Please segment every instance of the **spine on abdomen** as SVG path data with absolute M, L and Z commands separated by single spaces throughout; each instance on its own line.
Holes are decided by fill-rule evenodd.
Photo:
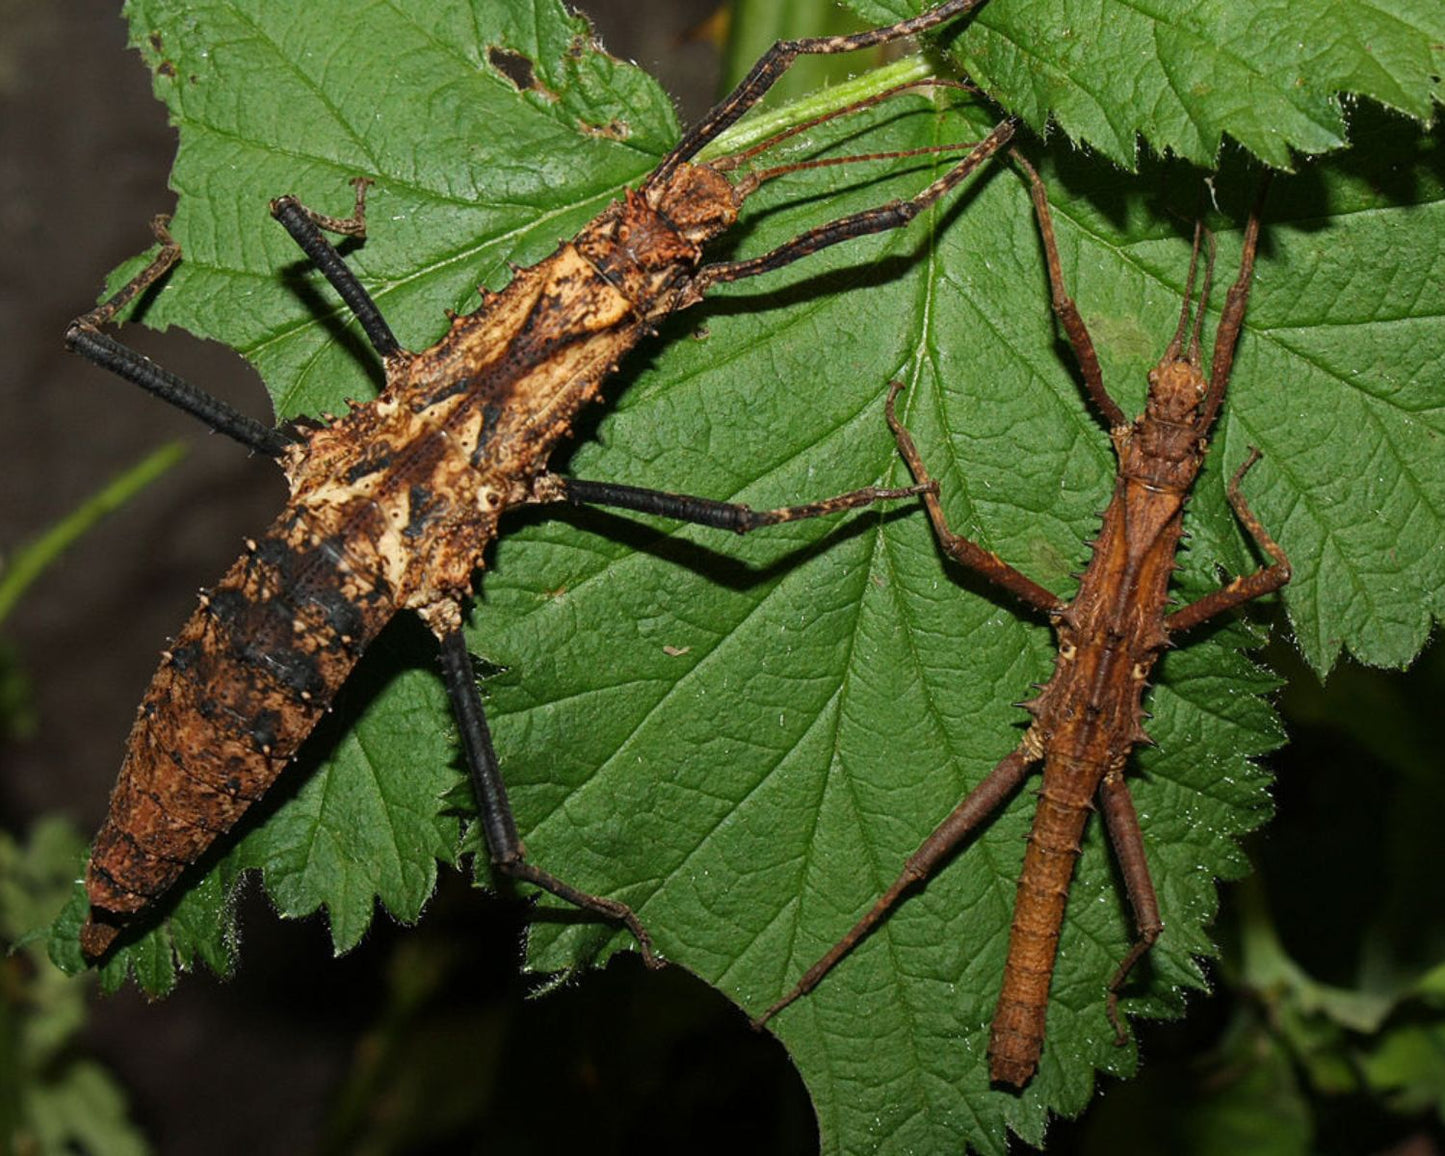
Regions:
M 1042 1050 L 1049 991 L 1070 884 L 1089 810 L 1087 796 L 1080 802 L 1051 796 L 1047 768 L 1020 876 L 1001 993 L 992 1026 L 988 1054 L 992 1080 L 1022 1087 L 1034 1073 Z
M 305 511 L 289 507 L 259 542 L 253 544 L 202 602 L 167 652 L 141 704 L 107 816 L 95 840 L 85 882 L 92 909 L 80 939 L 87 958 L 104 954 L 126 921 L 156 900 L 268 789 L 305 740 L 361 654 L 395 611 L 389 590 L 372 567 Z

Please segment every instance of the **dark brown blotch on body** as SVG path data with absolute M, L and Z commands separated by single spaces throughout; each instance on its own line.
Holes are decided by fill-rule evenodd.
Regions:
M 224 830 L 268 787 L 310 731 L 366 646 L 396 610 L 411 609 L 442 639 L 443 669 L 460 716 L 480 709 L 456 662 L 464 603 L 501 515 L 511 505 L 549 499 L 537 485 L 553 449 L 630 349 L 664 316 L 695 303 L 709 287 L 780 267 L 823 245 L 901 225 L 953 188 L 1008 140 L 1014 128 L 1006 120 L 942 178 L 911 199 L 842 219 L 752 261 L 701 266 L 703 245 L 734 223 L 740 202 L 760 181 L 731 185 L 718 166 L 691 163 L 701 147 L 756 103 L 799 54 L 869 48 L 944 24 L 983 0 L 948 0 L 921 16 L 859 35 L 781 43 L 767 53 L 745 82 L 690 131 L 647 178 L 541 263 L 521 269 L 501 293 L 484 292 L 477 312 L 456 316 L 435 346 L 415 353 L 401 348 L 378 308 L 319 230 L 364 238 L 366 179 L 358 176 L 352 217 L 318 215 L 291 196 L 276 198 L 270 210 L 348 303 L 384 365 L 386 380 L 380 396 L 338 419 L 299 419 L 274 432 L 233 413 L 224 432 L 281 461 L 292 490 L 289 503 L 263 540 L 235 565 L 182 630 L 139 710 L 109 814 L 95 845 L 86 882 L 93 910 L 80 940 L 91 959 L 106 953 L 123 925 L 170 885 L 204 841 L 193 832 Z M 101 306 L 75 320 L 66 334 L 69 347 L 203 416 L 194 394 L 177 392 L 157 369 L 98 332 L 175 264 L 181 251 L 161 225 L 157 258 Z M 581 892 L 524 861 L 493 764 L 473 753 L 468 766 L 498 821 L 486 836 L 496 866 L 632 930 L 651 963 L 647 934 L 626 904 Z M 519 88 L 540 90 L 532 60 L 497 45 L 487 60 Z M 186 783 L 173 798 L 151 781 Z
M 271 528 L 209 593 L 174 642 L 138 713 L 109 814 L 95 843 L 86 882 L 93 910 L 81 941 L 88 957 L 104 955 L 127 919 L 161 896 L 218 835 L 230 829 L 291 760 L 366 647 L 399 607 L 424 608 L 465 597 L 508 495 L 524 494 L 580 407 L 597 395 L 603 378 L 641 334 L 658 293 L 672 293 L 701 256 L 692 240 L 667 241 L 666 224 L 644 199 L 629 194 L 578 237 L 618 232 L 659 247 L 656 253 L 634 249 L 608 259 L 605 273 L 568 243 L 544 263 L 521 272 L 475 314 L 457 317 L 436 347 L 391 361 L 383 395 L 333 422 L 295 424 L 300 441 L 286 462 L 294 497 Z

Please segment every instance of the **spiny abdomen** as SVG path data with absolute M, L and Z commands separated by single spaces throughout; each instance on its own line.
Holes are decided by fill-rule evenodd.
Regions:
M 395 612 L 390 593 L 362 542 L 347 546 L 327 519 L 293 506 L 242 556 L 203 601 L 170 647 L 140 706 L 106 818 L 94 842 L 86 882 L 92 912 L 80 935 L 88 959 L 104 954 L 124 924 L 155 901 L 269 788 L 313 728 L 363 651 Z

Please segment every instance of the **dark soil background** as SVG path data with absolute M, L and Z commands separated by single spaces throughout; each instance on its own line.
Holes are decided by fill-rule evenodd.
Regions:
M 322 922 L 281 923 L 255 894 L 244 902 L 245 959 L 232 981 L 193 974 L 164 1003 L 148 1004 L 131 989 L 97 1003 L 87 1042 L 128 1088 L 136 1118 L 161 1153 L 361 1152 L 635 1150 L 810 1152 L 817 1141 L 806 1093 L 778 1043 L 749 1031 L 742 1013 L 677 967 L 651 975 L 629 960 L 538 1000 L 518 974 L 525 908 L 478 893 L 454 878 L 444 884 L 418 929 L 402 932 L 383 917 L 361 949 L 335 962 Z M 230 565 L 243 538 L 268 523 L 285 496 L 276 468 L 63 351 L 65 323 L 94 302 L 106 271 L 151 243 L 147 220 L 174 203 L 165 185 L 176 142 L 113 0 L 0 0 L 0 234 L 5 244 L 0 300 L 0 552 L 52 525 L 117 473 L 166 441 L 180 437 L 191 448 L 185 463 L 83 540 L 50 571 L 5 627 L 35 692 L 38 733 L 0 749 L 0 824 L 21 833 L 42 813 L 62 812 L 88 833 L 99 823 L 130 721 L 164 643 L 191 610 L 196 591 Z M 714 47 L 682 37 L 712 13 L 715 0 L 586 0 L 607 47 L 658 75 L 689 121 L 709 104 L 718 71 Z M 1322 771 L 1329 758 L 1378 784 L 1389 774 L 1328 730 L 1310 735 L 1292 723 L 1296 744 L 1281 759 L 1280 820 L 1266 837 L 1276 849 L 1308 845 L 1311 822 L 1332 824 L 1325 854 L 1337 859 L 1357 814 Z M 261 381 L 227 348 L 131 327 L 128 342 L 249 413 L 270 420 Z M 1156 1075 L 1174 1054 L 1186 1064 L 1210 1043 L 1227 1017 L 1225 1001 L 1198 998 L 1186 1026 L 1145 1026 L 1141 1035 Z M 1332 935 L 1318 903 L 1278 912 L 1306 938 Z M 1085 1128 L 1064 1124 L 1050 1130 L 1052 1152 L 1088 1144 Z M 1401 701 L 1431 702 L 1421 683 Z

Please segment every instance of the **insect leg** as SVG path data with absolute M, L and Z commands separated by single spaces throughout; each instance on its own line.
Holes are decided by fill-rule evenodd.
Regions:
M 365 238 L 365 191 L 371 180 L 359 177 L 351 181 L 357 191 L 352 217 L 336 218 L 317 213 L 301 204 L 294 196 L 286 195 L 272 201 L 269 210 L 326 278 L 351 310 L 378 354 L 384 359 L 398 355 L 402 349 L 374 301 L 333 245 L 322 234 L 321 229 L 358 238 Z
M 1012 138 L 1016 126 L 1013 120 L 1002 121 L 953 168 L 913 197 L 858 212 L 808 230 L 770 252 L 746 260 L 705 265 L 693 281 L 693 292 L 702 293 L 712 286 L 772 271 L 839 242 L 896 228 L 907 224 L 925 208 L 948 193 Z
M 1047 614 L 1062 610 L 1067 603 L 1003 561 L 998 556 L 950 530 L 937 495 L 937 484 L 927 472 L 910 434 L 896 418 L 895 399 L 904 386 L 896 381 L 890 387 L 886 405 L 887 420 L 895 436 L 900 451 L 918 483 L 932 488 L 923 490 L 923 498 L 941 548 L 955 561 L 1008 591 L 1027 605 Z
M 71 322 L 64 337 L 67 348 L 201 420 L 212 429 L 233 438 L 254 451 L 273 457 L 280 455 L 291 440 L 285 433 L 258 422 L 148 359 L 102 331 L 101 326 L 113 322 L 116 313 L 162 278 L 180 259 L 182 250 L 167 232 L 168 217 L 158 216 L 152 221 L 152 231 L 162 247 L 150 263 L 103 304 Z
M 1065 286 L 1045 187 L 1035 169 L 1017 149 L 1011 149 L 1011 155 L 1027 176 L 1045 252 L 1053 306 L 1073 349 L 1088 391 L 1111 431 L 1129 425 L 1128 418 L 1109 394 L 1104 384 L 1098 359 L 1083 319 Z
M 872 504 L 880 501 L 904 498 L 931 491 L 932 483 L 900 488 L 867 487 L 834 497 L 800 505 L 759 511 L 745 505 L 624 485 L 586 481 L 544 473 L 533 486 L 542 501 L 565 500 L 577 506 L 600 505 L 636 511 L 743 534 L 765 526 L 831 514 Z
M 1119 965 L 1108 986 L 1107 1014 L 1116 1032 L 1116 1043 L 1121 1046 L 1127 1042 L 1127 1031 L 1117 1009 L 1120 989 L 1134 965 L 1149 951 L 1163 930 L 1156 894 L 1150 877 L 1137 815 L 1126 783 L 1121 772 L 1111 771 L 1104 776 L 1098 793 L 1105 823 L 1127 890 L 1137 930 L 1137 938 Z
M 1040 756 L 1027 737 L 1025 743 L 1006 756 L 966 797 L 905 862 L 904 870 L 867 913 L 805 973 L 794 987 L 753 1021 L 754 1028 L 759 1028 L 794 1001 L 810 992 L 839 961 L 886 916 L 908 889 L 929 877 L 943 860 L 1014 791 Z
M 505 875 L 531 883 L 583 909 L 625 925 L 638 942 L 645 963 L 653 969 L 662 965 L 652 948 L 651 939 L 634 911 L 622 902 L 582 891 L 527 863 L 494 750 L 464 636 L 458 628 L 439 637 L 443 678 L 455 713 L 492 865 Z
M 949 0 L 917 16 L 884 27 L 846 36 L 818 37 L 779 41 L 760 57 L 748 74 L 730 93 L 689 130 L 644 183 L 644 188 L 665 183 L 678 166 L 688 160 L 759 102 L 770 88 L 787 70 L 798 56 L 807 54 L 818 55 L 845 53 L 884 44 L 931 29 L 967 13 L 982 4 L 985 0 Z
M 1240 484 L 1246 473 L 1262 455 L 1252 446 L 1249 455 L 1232 477 L 1227 489 L 1228 499 L 1238 518 L 1259 545 L 1274 560 L 1271 564 L 1245 576 L 1237 577 L 1221 588 L 1167 615 L 1164 622 L 1166 632 L 1171 634 L 1189 629 L 1235 607 L 1278 590 L 1290 581 L 1292 570 L 1286 554 L 1264 528 L 1241 493 Z

